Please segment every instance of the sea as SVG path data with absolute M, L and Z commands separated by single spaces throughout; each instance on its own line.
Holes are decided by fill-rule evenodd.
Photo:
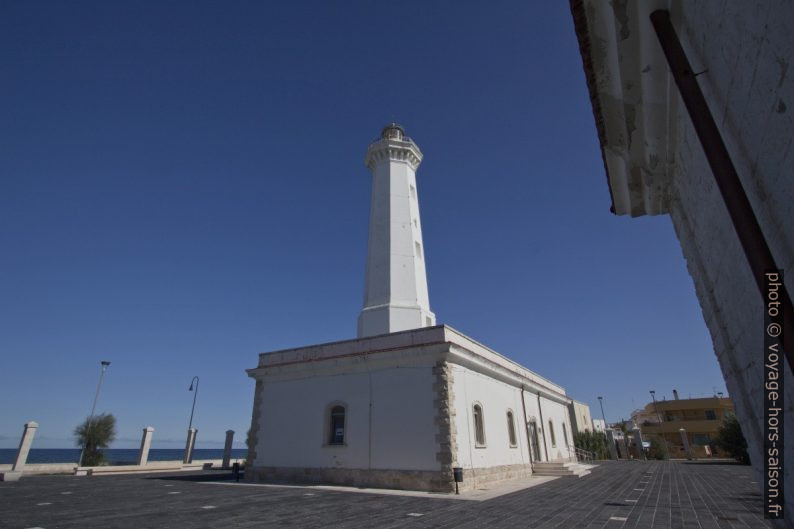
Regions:
M 29 453 L 27 460 L 27 464 L 56 463 L 76 463 L 79 458 L 81 449 L 77 448 L 59 449 L 40 449 L 32 448 Z M 105 460 L 114 465 L 136 464 L 140 449 L 104 449 Z M 173 461 L 182 460 L 184 453 L 184 449 L 161 449 L 151 448 L 149 454 L 148 461 Z M 193 454 L 193 460 L 222 459 L 223 455 L 223 449 L 207 449 L 195 448 Z M 0 449 L 0 464 L 13 464 L 18 450 L 14 449 Z M 231 459 L 242 459 L 246 457 L 248 451 L 244 449 L 232 449 Z

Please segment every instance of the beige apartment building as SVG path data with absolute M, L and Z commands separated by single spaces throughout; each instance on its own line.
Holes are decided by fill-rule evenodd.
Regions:
M 704 398 L 664 400 L 648 403 L 643 409 L 635 411 L 632 415 L 632 420 L 640 429 L 644 439 L 649 440 L 654 437 L 662 439 L 667 443 L 670 457 L 675 458 L 687 457 L 680 430 L 684 429 L 694 457 L 701 458 L 722 455 L 711 444 L 715 440 L 725 413 L 735 413 L 734 406 L 730 398 L 716 397 Z

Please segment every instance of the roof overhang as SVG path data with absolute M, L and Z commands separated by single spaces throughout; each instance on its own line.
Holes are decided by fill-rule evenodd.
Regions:
M 671 0 L 616 1 L 596 0 L 570 0 L 571 7 L 612 201 L 612 210 L 614 214 L 636 216 L 668 213 L 670 180 L 674 161 L 675 107 L 677 97 L 665 58 L 649 18 L 650 14 L 657 9 L 670 9 Z

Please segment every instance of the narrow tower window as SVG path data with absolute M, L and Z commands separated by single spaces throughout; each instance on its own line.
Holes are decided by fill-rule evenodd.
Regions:
M 415 200 L 417 199 L 416 191 L 415 187 L 412 185 L 410 185 L 410 197 Z
M 549 430 L 551 441 L 552 446 L 556 448 L 556 440 L 553 423 L 551 419 L 548 422 Z
M 345 416 L 345 408 L 342 406 L 335 406 L 331 409 L 330 416 L 330 431 L 329 444 L 334 445 L 340 445 L 344 444 Z
M 422 257 L 422 250 L 421 245 L 419 242 L 415 242 L 416 254 L 417 257 L 421 259 Z
M 509 410 L 507 412 L 507 423 L 509 439 L 509 444 L 512 448 L 517 446 L 516 434 L 514 420 L 513 412 Z
M 567 447 L 569 446 L 569 442 L 568 437 L 566 424 L 564 422 L 562 426 L 563 430 L 565 446 Z

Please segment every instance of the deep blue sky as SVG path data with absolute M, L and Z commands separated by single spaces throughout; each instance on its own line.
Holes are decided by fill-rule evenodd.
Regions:
M 24 421 L 39 421 L 38 447 L 69 447 L 73 427 L 88 414 L 102 358 L 112 361 L 97 408 L 117 415 L 119 434 L 116 447 L 136 446 L 143 426 L 155 426 L 154 447 L 182 446 L 193 396 L 187 389 L 193 374 L 201 377 L 195 421 L 201 447 L 217 446 L 231 427 L 241 443 L 250 420 L 253 384 L 243 370 L 255 366 L 258 352 L 353 337 L 362 300 L 370 182 L 363 160 L 367 144 L 393 119 L 403 124 L 426 155 L 418 175 L 431 305 L 440 323 L 446 323 L 562 385 L 600 417 L 596 395 L 604 395 L 607 419 L 616 420 L 648 401 L 648 390 L 697 396 L 725 388 L 670 219 L 613 217 L 579 53 L 567 2 L 202 2 L 14 2 L 0 4 L 0 446 L 15 447 Z

